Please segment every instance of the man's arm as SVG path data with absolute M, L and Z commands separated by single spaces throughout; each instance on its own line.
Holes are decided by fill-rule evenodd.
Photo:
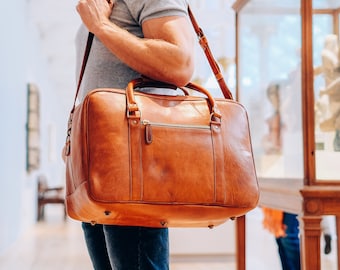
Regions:
M 133 35 L 114 24 L 108 18 L 111 12 L 112 6 L 104 0 L 80 0 L 77 9 L 84 23 L 91 32 L 114 54 L 123 62 L 138 72 L 153 79 L 171 83 L 180 86 L 187 84 L 191 78 L 194 68 L 193 57 L 194 59 L 194 38 L 190 23 L 185 17 L 173 16 L 151 19 L 143 23 L 142 27 L 145 38 L 140 38 Z

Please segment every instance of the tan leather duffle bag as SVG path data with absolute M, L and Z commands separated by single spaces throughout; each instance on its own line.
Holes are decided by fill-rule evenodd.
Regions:
M 134 91 L 134 88 L 144 86 L 143 79 L 131 81 L 126 90 L 116 89 L 97 89 L 88 94 L 80 106 L 76 107 L 73 115 L 70 140 L 70 153 L 67 159 L 67 188 L 66 205 L 69 216 L 77 220 L 105 224 L 135 225 L 157 227 L 167 226 L 176 227 L 214 226 L 223 223 L 229 218 L 243 215 L 256 206 L 259 193 L 252 152 L 247 115 L 245 109 L 237 102 L 227 99 L 214 99 L 205 89 L 193 84 L 187 86 L 202 93 L 207 97 L 187 96 L 169 96 L 146 94 Z
M 177 88 L 170 85 L 142 78 L 131 81 L 125 89 L 96 89 L 90 92 L 81 103 L 71 110 L 66 147 L 66 207 L 68 215 L 74 219 L 91 223 L 154 227 L 212 227 L 223 223 L 230 218 L 241 216 L 256 207 L 259 199 L 259 191 L 253 157 L 247 113 L 243 106 L 232 99 L 207 45 L 202 44 L 208 57 L 209 62 L 226 98 L 214 99 L 210 93 L 201 86 L 191 83 L 181 90 L 186 94 L 173 96 L 149 94 L 137 90 L 145 87 L 160 88 Z M 90 46 L 87 46 L 77 92 L 77 97 Z M 206 41 L 201 31 L 199 37 Z M 199 92 L 198 95 L 188 95 L 193 92 Z

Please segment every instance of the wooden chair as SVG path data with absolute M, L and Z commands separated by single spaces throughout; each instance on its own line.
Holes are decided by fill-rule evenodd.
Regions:
M 40 221 L 44 219 L 44 208 L 46 204 L 60 204 L 63 206 L 64 212 L 64 219 L 66 219 L 66 211 L 64 201 L 64 186 L 50 187 L 48 185 L 46 176 L 42 175 L 41 174 L 38 178 L 37 189 L 38 202 L 37 203 L 37 220 Z

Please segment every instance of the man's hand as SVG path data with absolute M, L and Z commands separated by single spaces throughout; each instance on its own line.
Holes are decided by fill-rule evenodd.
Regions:
M 80 0 L 77 5 L 76 8 L 83 22 L 90 32 L 96 32 L 97 29 L 104 23 L 109 23 L 109 18 L 111 14 L 113 6 L 114 6 L 114 1 L 112 0 Z

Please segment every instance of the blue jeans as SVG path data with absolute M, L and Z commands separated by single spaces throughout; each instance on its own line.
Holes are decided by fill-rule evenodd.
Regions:
M 169 270 L 169 252 L 168 229 L 164 228 L 128 227 L 130 226 L 100 225 L 93 225 L 86 223 L 82 223 L 86 243 L 93 266 L 95 270 Z
M 294 214 L 284 213 L 283 222 L 286 226 L 286 236 L 284 237 L 276 238 L 276 240 L 278 247 L 281 262 L 283 270 L 300 270 L 300 251 L 299 228 L 299 224 L 297 219 L 297 215 Z

